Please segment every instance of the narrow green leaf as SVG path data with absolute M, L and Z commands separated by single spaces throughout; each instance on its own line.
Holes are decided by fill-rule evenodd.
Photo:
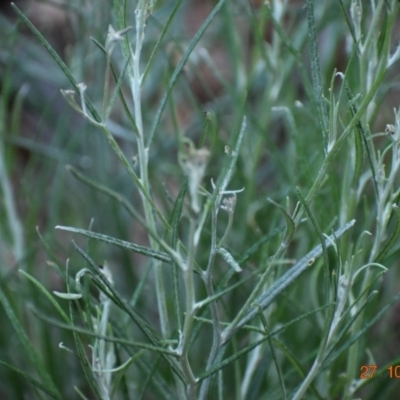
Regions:
M 367 132 L 362 123 L 359 119 L 356 124 L 358 135 L 355 133 L 356 159 L 355 173 L 354 176 L 355 182 L 359 182 L 359 177 L 361 174 L 363 158 L 363 149 L 361 145 L 360 141 L 362 138 L 366 151 L 368 160 L 372 175 L 376 197 L 378 194 L 378 188 L 376 172 L 375 166 L 376 164 L 376 159 L 374 149 L 371 142 L 370 137 Z M 357 109 L 353 95 L 349 85 L 345 81 L 345 89 L 350 102 L 349 105 L 349 110 L 353 118 L 357 113 Z
M 295 224 L 293 219 L 292 218 L 285 209 L 284 207 L 274 201 L 270 198 L 267 198 L 268 201 L 279 209 L 283 214 L 285 218 L 286 222 L 286 224 L 285 243 L 289 243 L 289 242 L 293 235 L 295 230 Z
M 66 169 L 73 174 L 73 176 L 85 184 L 100 192 L 105 194 L 117 201 L 121 203 L 122 205 L 128 212 L 133 217 L 143 226 L 152 238 L 158 242 L 161 240 L 156 233 L 152 231 L 143 218 L 133 207 L 130 203 L 124 196 L 119 193 L 114 191 L 106 186 L 91 179 L 84 175 L 80 172 L 70 165 L 66 165 Z M 168 222 L 164 218 L 166 227 L 170 229 Z
M 273 26 L 275 30 L 283 42 L 288 48 L 291 53 L 295 58 L 298 66 L 301 77 L 302 82 L 309 99 L 317 106 L 316 100 L 313 91 L 313 87 L 310 81 L 307 70 L 303 61 L 304 57 L 302 53 L 294 46 L 292 38 L 288 36 L 288 35 L 282 25 L 278 22 L 274 16 L 272 8 L 267 5 L 266 10 Z
M 144 71 L 142 78 L 142 82 L 145 82 L 147 76 L 149 72 L 153 62 L 156 53 L 163 41 L 163 40 L 167 33 L 173 20 L 182 4 L 183 0 L 177 0 L 177 1 L 171 13 L 163 27 L 160 35 L 156 43 L 150 56 Z
M 298 196 L 300 201 L 304 208 L 313 226 L 316 231 L 322 246 L 322 252 L 324 259 L 324 278 L 325 290 L 324 290 L 326 298 L 326 303 L 328 302 L 329 292 L 329 259 L 327 249 L 327 247 L 325 243 L 326 239 L 324 236 L 322 231 L 314 215 L 308 205 L 304 197 L 303 196 L 299 187 L 297 187 L 296 192 Z
M 43 246 L 47 254 L 49 255 L 57 269 L 58 272 L 63 279 L 64 281 L 67 278 L 64 271 L 60 266 L 61 263 L 59 261 L 57 257 L 53 251 L 51 247 L 44 238 L 40 232 L 39 227 L 36 227 L 36 232 L 39 238 L 39 239 Z
M 167 253 L 156 251 L 150 248 L 138 245 L 122 240 L 102 234 L 82 229 L 72 227 L 60 226 L 56 226 L 56 229 L 58 229 L 75 233 L 81 234 L 87 237 L 94 239 L 129 250 L 153 258 L 169 263 L 171 262 L 171 259 Z
M 39 356 L 33 347 L 23 327 L 17 317 L 8 300 L 0 286 L 0 301 L 7 316 L 16 334 L 16 336 L 21 343 L 26 356 L 27 356 L 34 366 L 43 383 L 48 389 L 49 392 L 51 392 L 54 398 L 62 399 L 62 397 L 58 391 L 51 377 L 48 373 Z
M 41 320 L 52 326 L 65 330 L 77 333 L 93 338 L 103 340 L 107 342 L 128 346 L 155 352 L 161 354 L 161 353 L 169 355 L 176 357 L 176 353 L 169 349 L 165 347 L 156 346 L 146 343 L 137 342 L 117 337 L 111 336 L 107 336 L 101 335 L 87 329 L 76 326 L 71 325 L 47 316 L 47 315 L 38 311 L 31 307 L 30 308 L 31 310 L 36 317 Z
M 266 318 L 263 312 L 262 307 L 258 304 L 256 304 L 259 310 L 259 316 L 262 322 L 264 329 L 265 333 L 268 337 L 268 341 L 270 348 L 272 356 L 273 361 L 275 365 L 276 372 L 277 372 L 281 389 L 282 393 L 282 397 L 284 400 L 287 399 L 286 389 L 284 381 L 283 376 L 282 370 L 278 361 L 275 349 L 275 346 L 273 342 L 272 337 L 269 333 L 268 323 Z
M 177 249 L 179 230 L 179 224 L 181 217 L 183 208 L 184 200 L 187 190 L 188 185 L 188 181 L 186 177 L 185 178 L 183 184 L 182 184 L 172 212 L 171 219 L 172 234 L 171 241 L 171 245 L 173 249 Z M 178 328 L 181 332 L 182 328 L 182 317 L 180 301 L 179 290 L 179 266 L 174 262 L 172 266 L 172 277 L 174 308 Z
M 63 319 L 68 323 L 70 323 L 70 320 L 68 316 L 61 307 L 51 294 L 42 284 L 29 274 L 23 270 L 19 270 L 20 273 L 24 276 L 31 282 L 41 291 L 54 307 Z
M 102 184 L 97 182 L 81 173 L 77 169 L 70 165 L 66 165 L 66 170 L 68 171 L 77 179 L 88 186 L 100 192 L 105 194 L 121 203 L 121 204 L 126 210 L 132 216 L 140 222 L 144 223 L 143 219 L 140 214 L 136 211 L 125 197 Z
M 285 226 L 281 226 L 272 230 L 272 231 L 264 235 L 248 249 L 238 261 L 239 264 L 242 265 L 254 254 L 266 243 L 272 238 L 284 231 L 285 231 L 286 227 Z
M 347 13 L 347 6 L 344 5 L 343 0 L 339 0 L 340 5 L 344 16 L 345 16 L 346 24 L 351 34 L 351 35 L 353 42 L 354 47 L 358 50 L 356 51 L 359 52 L 358 43 L 355 34 L 354 28 L 352 23 Z
M 38 39 L 43 46 L 49 53 L 58 65 L 70 82 L 74 88 L 77 93 L 79 93 L 78 83 L 77 83 L 70 70 L 57 53 L 45 38 L 30 21 L 15 4 L 16 3 L 11 3 L 11 6 L 17 14 L 26 25 L 29 29 Z M 95 109 L 89 98 L 85 94 L 85 99 L 84 99 L 87 108 L 90 112 L 93 118 L 96 122 L 101 123 L 101 118 Z
M 241 267 L 231 254 L 225 249 L 221 247 L 217 249 L 217 251 L 223 258 L 234 271 L 238 273 L 242 271 Z
M 74 247 L 79 253 L 91 266 L 91 272 L 94 278 L 97 278 L 106 289 L 99 287 L 119 308 L 126 312 L 152 344 L 154 346 L 158 347 L 160 341 L 154 331 L 150 327 L 146 320 L 142 317 L 124 300 L 110 283 L 99 270 L 98 266 L 94 262 L 77 244 L 73 242 Z M 175 361 L 163 353 L 163 356 L 177 376 L 185 383 L 185 377 Z
M 367 334 L 377 321 L 383 317 L 383 316 L 388 310 L 391 307 L 400 300 L 400 293 L 398 293 L 390 302 L 380 309 L 376 315 L 367 321 L 364 325 L 355 335 L 350 337 L 344 344 L 328 357 L 323 363 L 322 368 L 324 370 L 332 365 L 332 362 L 342 353 L 346 350 L 352 345 L 356 342 L 365 334 Z M 363 307 L 363 309 L 369 300 L 369 298 Z M 377 293 L 372 293 L 370 297 Z
M 47 385 L 42 383 L 33 377 L 21 370 L 1 360 L 0 361 L 0 365 L 2 365 L 18 375 L 31 384 L 48 395 L 52 398 L 62 400 L 62 397 L 56 393 L 55 393 L 49 389 Z
M 123 69 L 118 79 L 116 79 L 116 83 L 104 116 L 104 120 L 107 121 L 110 115 L 115 103 L 116 99 L 118 95 L 123 98 L 123 95 L 121 89 L 122 83 L 124 82 L 125 74 L 129 64 L 131 58 L 129 57 L 126 61 Z M 112 68 L 112 72 L 114 76 L 114 78 L 116 78 L 114 68 Z M 137 133 L 136 124 L 133 126 L 135 127 L 135 131 L 133 132 Z M 109 66 L 112 67 L 112 65 Z
M 386 243 L 380 252 L 377 256 L 374 262 L 378 263 L 382 262 L 397 241 L 400 235 L 400 211 L 398 206 L 394 204 L 393 204 L 392 208 L 396 217 L 395 227 L 391 236 Z
M 219 0 L 219 1 L 213 10 L 208 16 L 194 37 L 189 44 L 180 61 L 178 65 L 174 71 L 171 77 L 167 87 L 164 92 L 163 98 L 161 100 L 151 129 L 146 143 L 146 147 L 150 147 L 153 137 L 158 126 L 160 122 L 162 114 L 167 103 L 168 99 L 177 80 L 179 75 L 184 67 L 190 55 L 197 44 L 216 15 L 225 3 L 225 0 Z
M 138 188 L 145 197 L 157 215 L 168 229 L 169 227 L 164 217 L 158 209 L 150 195 L 145 191 L 141 182 L 134 171 L 112 135 L 104 126 L 102 130 L 109 142 L 111 146 L 118 156 Z M 77 93 L 81 93 L 78 87 L 78 84 L 72 75 L 69 69 L 39 31 L 34 26 L 18 8 L 14 3 L 11 3 L 12 7 L 18 15 L 39 40 L 57 63 L 67 77 Z M 87 108 L 90 112 L 95 122 L 102 124 L 101 118 L 86 95 L 85 95 L 84 100 Z
M 322 245 L 320 244 L 311 251 L 299 261 L 289 270 L 276 280 L 272 286 L 255 300 L 254 304 L 260 304 L 263 309 L 267 308 L 276 298 L 280 294 L 288 287 L 315 262 L 315 258 L 319 257 L 322 253 Z M 228 326 L 222 333 L 222 343 L 226 343 L 238 330 L 257 315 L 258 311 L 257 307 L 253 305 L 242 319 L 234 326 Z M 354 219 L 345 225 L 324 241 L 326 248 L 330 247 L 336 238 L 339 238 L 354 225 L 355 221 Z
M 318 46 L 314 10 L 314 0 L 306 0 L 306 8 L 310 46 L 311 68 L 312 80 L 317 107 L 320 127 L 322 131 L 326 150 L 328 141 L 328 117 L 325 100 L 323 92 L 321 73 L 318 50 Z
M 102 44 L 96 39 L 94 37 L 90 37 L 90 39 L 104 54 L 105 56 L 106 54 L 106 50 Z
M 281 351 L 285 354 L 286 357 L 298 372 L 301 378 L 304 378 L 306 375 L 306 373 L 302 364 L 302 363 L 284 343 L 280 341 L 275 338 L 271 339 L 275 345 L 275 346 L 279 347 Z M 323 400 L 325 398 L 318 391 L 314 383 L 310 383 L 310 389 L 319 400 Z
M 247 353 L 255 348 L 261 344 L 270 337 L 276 336 L 283 332 L 289 327 L 294 324 L 316 313 L 320 312 L 326 308 L 332 306 L 329 304 L 312 311 L 304 314 L 285 324 L 268 335 L 256 341 L 248 346 L 237 352 L 236 352 L 231 356 L 222 361 L 220 360 L 216 362 L 213 366 L 206 371 L 200 374 L 198 378 L 200 381 L 207 378 L 223 368 L 236 360 L 241 356 Z M 265 332 L 255 327 L 246 326 L 244 327 L 250 330 L 254 330 L 261 334 L 265 334 Z M 221 359 L 226 349 L 226 345 L 223 345 L 220 350 L 219 359 Z
M 97 398 L 101 398 L 101 394 L 98 385 L 97 381 L 93 375 L 91 363 L 89 363 L 88 356 L 86 349 L 86 343 L 84 344 L 81 339 L 77 332 L 72 331 L 76 349 L 77 349 L 77 357 L 80 362 L 83 372 L 85 376 L 86 380 L 89 384 Z M 81 320 L 86 321 L 87 327 L 88 325 L 92 333 L 94 329 L 93 326 L 91 305 L 88 293 L 87 291 L 84 300 L 84 304 L 86 308 L 85 310 L 86 314 L 80 311 Z M 73 306 L 77 305 L 80 312 L 79 303 L 74 304 L 70 301 L 68 304 L 71 323 L 70 326 L 77 327 L 75 316 L 75 310 Z M 69 260 L 67 260 L 66 265 L 66 288 L 68 293 L 70 292 L 69 271 Z

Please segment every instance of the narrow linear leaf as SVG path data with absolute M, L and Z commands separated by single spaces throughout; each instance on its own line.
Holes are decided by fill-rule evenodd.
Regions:
M 101 282 L 107 290 L 103 292 L 120 308 L 126 312 L 152 344 L 153 346 L 158 347 L 160 341 L 145 319 L 138 314 L 119 294 L 105 277 L 99 270 L 98 267 L 86 252 L 82 249 L 74 242 L 72 242 L 74 247 L 79 253 L 90 265 L 93 276 Z M 169 356 L 163 353 L 163 356 L 170 366 L 171 368 L 181 381 L 185 383 L 185 377 L 175 361 Z
M 247 353 L 255 348 L 261 344 L 267 339 L 278 335 L 294 324 L 316 313 L 320 312 L 326 308 L 332 306 L 329 304 L 304 314 L 287 323 L 283 326 L 277 329 L 268 335 L 253 343 L 239 351 L 234 354 L 226 359 L 222 361 L 217 362 L 214 366 L 199 375 L 199 381 L 205 379 L 214 374 L 223 368 L 227 365 L 236 360 L 241 356 Z M 255 331 L 261 334 L 265 335 L 265 331 L 260 331 L 260 329 L 252 326 L 245 326 L 244 328 Z M 225 350 L 227 346 L 223 346 L 220 351 L 219 357 L 222 357 Z
M 372 298 L 376 296 L 376 292 L 374 292 L 369 294 L 368 298 L 364 302 L 364 303 L 359 306 L 355 314 L 351 316 L 349 320 L 345 324 L 338 334 L 337 334 L 334 342 L 331 346 L 330 350 L 326 352 L 325 363 L 328 359 L 333 361 L 339 354 L 336 348 L 338 343 L 343 343 L 343 340 L 346 334 L 354 323 L 364 310 L 369 303 Z M 351 308 L 361 299 L 364 297 L 361 294 L 355 303 L 355 304 L 350 307 L 347 311 L 349 313 Z M 341 347 L 342 351 L 346 348 Z
M 136 123 L 131 111 L 125 99 L 125 97 L 122 90 L 120 89 L 118 90 L 119 96 L 119 97 L 124 108 L 124 111 L 131 125 L 132 129 L 136 135 L 138 131 Z M 118 78 L 113 65 L 112 62 L 110 65 L 112 74 L 113 74 L 115 81 L 118 82 Z M 131 55 L 129 53 L 128 59 L 130 59 Z M 125 67 L 129 66 L 128 62 Z
M 156 251 L 150 248 L 138 245 L 122 240 L 102 234 L 91 231 L 86 230 L 72 227 L 62 226 L 57 226 L 54 228 L 75 233 L 81 234 L 87 237 L 94 239 L 129 250 L 153 258 L 169 263 L 171 262 L 171 259 L 167 253 Z
M 267 320 L 260 305 L 256 305 L 259 309 L 259 316 L 262 322 L 264 329 L 265 333 L 268 337 L 268 341 L 272 357 L 279 380 L 282 393 L 282 398 L 285 400 L 287 399 L 286 389 L 284 381 L 283 376 L 282 370 L 276 354 L 275 347 L 272 336 L 269 335 L 269 329 Z
M 76 293 L 67 293 L 55 291 L 53 291 L 53 294 L 58 297 L 65 300 L 77 300 L 82 298 L 82 294 Z
M 392 248 L 398 239 L 400 235 L 400 211 L 398 206 L 394 204 L 392 208 L 396 217 L 395 227 L 393 232 L 391 236 L 382 249 L 378 255 L 375 260 L 376 263 L 380 263 L 383 259 L 384 260 L 388 253 Z
M 181 187 L 172 212 L 171 221 L 172 232 L 171 243 L 173 249 L 176 249 L 178 242 L 178 234 L 179 224 L 181 217 L 183 208 L 184 200 L 187 191 L 188 181 L 186 177 Z M 179 294 L 179 266 L 174 262 L 172 266 L 172 277 L 174 308 L 176 318 L 179 331 L 182 330 L 182 317 L 180 301 Z
M 274 237 L 285 230 L 286 228 L 285 226 L 281 226 L 272 230 L 272 231 L 264 235 L 247 250 L 242 257 L 238 261 L 239 264 L 243 264 L 254 254 L 266 243 L 272 238 Z
M 217 249 L 217 251 L 223 258 L 228 264 L 235 272 L 241 272 L 242 270 L 240 266 L 231 254 L 225 249 L 220 247 L 220 248 Z
M 40 232 L 39 227 L 36 227 L 36 232 L 38 236 L 40 241 L 44 248 L 47 254 L 49 255 L 57 269 L 57 271 L 63 279 L 64 280 L 68 279 L 67 278 L 65 272 L 60 266 L 61 263 L 60 263 L 55 254 L 48 243 L 47 243 L 45 239 Z
M 183 0 L 178 0 L 175 5 L 163 28 L 159 37 L 150 56 L 144 71 L 142 78 L 142 80 L 143 84 L 145 80 L 149 71 L 156 53 L 162 43 L 163 40 L 168 31 L 171 24 L 180 7 L 182 4 Z
M 339 0 L 340 6 L 346 21 L 347 27 L 349 30 L 350 31 L 353 42 L 354 47 L 356 48 L 358 53 L 359 53 L 359 48 L 355 34 L 354 28 L 352 23 L 347 13 L 347 9 L 343 2 L 343 0 Z
M 306 375 L 306 371 L 305 373 L 304 368 L 301 362 L 285 344 L 275 338 L 274 338 L 270 340 L 272 340 L 275 346 L 279 347 L 286 357 L 291 363 L 298 372 L 301 378 L 304 378 Z M 310 383 L 310 389 L 319 400 L 323 400 L 325 398 L 318 391 L 314 383 Z
M 374 185 L 375 193 L 376 197 L 378 194 L 378 186 L 375 167 L 376 162 L 374 160 L 374 150 L 370 140 L 367 136 L 366 130 L 360 120 L 357 120 L 356 127 L 358 132 L 355 136 L 356 154 L 356 159 L 355 174 L 354 178 L 357 183 L 360 175 L 361 175 L 361 171 L 363 158 L 363 149 L 360 142 L 360 138 L 363 140 L 364 146 L 366 150 L 367 156 L 371 171 Z M 345 89 L 350 102 L 349 106 L 350 112 L 353 118 L 357 113 L 357 108 L 355 104 L 355 100 L 349 85 L 347 81 L 345 83 Z
M 302 194 L 301 190 L 297 186 L 296 192 L 302 205 L 303 205 L 305 211 L 318 235 L 322 248 L 322 252 L 324 259 L 325 263 L 324 274 L 325 291 L 325 295 L 328 296 L 329 290 L 328 292 L 329 284 L 329 259 L 327 249 L 325 242 L 326 240 L 318 223 L 314 215 L 308 205 L 307 202 Z
M 315 104 L 315 97 L 313 94 L 313 87 L 311 83 L 309 78 L 308 73 L 303 60 L 304 58 L 302 54 L 294 45 L 292 39 L 288 35 L 280 22 L 275 19 L 272 7 L 268 6 L 267 5 L 266 10 L 273 26 L 275 30 L 283 42 L 287 47 L 296 60 L 304 87 L 309 99 Z
M 292 218 L 285 209 L 284 207 L 274 201 L 270 198 L 267 198 L 268 201 L 276 207 L 282 212 L 284 216 L 286 221 L 286 225 L 285 242 L 288 243 L 292 237 L 294 233 L 295 229 L 295 224 L 293 219 Z
M 325 144 L 326 147 L 328 142 L 327 136 L 328 132 L 328 116 L 325 101 L 323 94 L 322 82 L 320 64 L 318 50 L 318 46 L 314 10 L 314 0 L 306 0 L 306 9 L 308 26 L 310 45 L 311 68 L 312 80 L 314 91 L 314 93 L 318 107 L 317 106 L 320 127 L 322 131 Z
M 11 6 L 17 14 L 30 30 L 38 39 L 43 46 L 49 53 L 54 60 L 58 65 L 70 82 L 74 88 L 77 93 L 79 93 L 78 83 L 73 76 L 70 70 L 57 53 L 41 33 L 37 29 L 31 22 L 15 4 L 16 3 L 11 3 Z M 85 99 L 84 99 L 87 108 L 96 122 L 101 123 L 101 118 L 95 109 L 89 98 L 85 94 Z
M 364 325 L 360 330 L 347 341 L 328 358 L 324 362 L 321 368 L 325 369 L 332 365 L 332 363 L 340 354 L 351 346 L 351 345 L 359 340 L 361 336 L 368 333 L 373 326 L 377 321 L 383 317 L 387 310 L 400 300 L 400 293 L 398 293 L 389 303 L 379 310 L 379 312 L 366 323 Z
M 53 319 L 31 307 L 30 306 L 31 311 L 37 318 L 46 323 L 55 327 L 98 339 L 103 340 L 107 342 L 119 344 L 131 347 L 134 347 L 151 351 L 158 353 L 162 353 L 177 357 L 175 353 L 167 348 L 158 346 L 154 346 L 150 344 L 132 341 L 121 338 L 101 335 L 87 329 L 82 328 L 77 326 L 73 326 L 58 320 Z
M 147 224 L 141 215 L 134 209 L 130 203 L 124 196 L 101 184 L 89 178 L 81 173 L 73 167 L 67 164 L 66 169 L 73 174 L 73 176 L 85 184 L 100 192 L 105 194 L 117 201 L 121 203 L 122 205 L 128 212 L 133 217 L 142 225 L 153 239 L 158 242 L 162 247 L 162 242 L 160 242 L 160 238 L 158 236 Z M 165 221 L 167 228 L 171 229 L 167 221 Z
M 66 165 L 66 170 L 68 171 L 77 179 L 88 186 L 98 191 L 107 195 L 117 201 L 121 203 L 126 210 L 131 215 L 136 219 L 142 224 L 144 224 L 144 221 L 140 214 L 136 211 L 124 196 L 114 191 L 106 186 L 91 179 L 83 174 L 71 165 Z
M 179 75 L 184 67 L 190 55 L 197 44 L 214 18 L 224 4 L 226 0 L 220 0 L 204 22 L 192 40 L 189 44 L 178 65 L 172 75 L 169 82 L 167 87 L 161 100 L 155 116 L 154 122 L 150 131 L 146 145 L 149 148 L 156 130 L 160 122 L 162 114 L 167 103 L 168 99 L 175 84 Z
M 338 138 L 333 147 L 326 157 L 323 164 L 320 169 L 306 198 L 306 202 L 310 203 L 316 194 L 325 179 L 327 170 L 346 141 L 349 135 L 353 132 L 354 128 L 364 113 L 380 86 L 384 78 L 386 70 L 385 66 L 382 64 L 376 75 L 376 78 L 372 84 L 370 89 L 363 100 L 358 110 L 339 138 Z M 296 216 L 295 220 L 296 222 L 300 221 L 302 214 L 300 211 Z
M 114 137 L 105 125 L 101 125 L 101 128 L 111 147 L 115 152 L 128 173 L 131 178 L 139 190 L 143 195 L 146 199 L 156 214 L 163 223 L 165 227 L 169 230 L 171 229 L 167 221 L 161 212 L 156 205 L 153 199 L 149 193 L 144 187 L 141 180 L 132 167 L 131 163 L 127 159 Z
M 275 282 L 266 292 L 261 294 L 255 301 L 254 303 L 260 304 L 263 309 L 267 308 L 276 298 L 280 294 L 288 287 L 315 262 L 315 258 L 319 257 L 322 253 L 322 245 L 320 244 L 311 251 L 298 262 L 294 266 L 278 279 Z M 225 343 L 242 327 L 250 320 L 257 316 L 258 309 L 254 304 L 245 316 L 238 322 L 236 326 L 229 326 L 222 332 L 222 342 Z M 325 246 L 330 247 L 335 239 L 340 237 L 355 224 L 355 220 L 352 220 L 344 226 L 336 231 L 335 233 L 325 240 Z
M 38 288 L 45 296 L 55 308 L 64 320 L 69 324 L 70 320 L 68 316 L 61 307 L 51 294 L 42 284 L 29 274 L 23 270 L 19 270 L 20 273 L 24 276 Z
M 106 50 L 104 46 L 96 39 L 94 37 L 90 37 L 90 39 L 104 54 L 105 56 L 106 54 Z
M 23 327 L 18 319 L 7 298 L 4 293 L 0 287 L 0 302 L 11 324 L 15 331 L 17 337 L 21 343 L 26 355 L 35 367 L 38 374 L 41 378 L 44 384 L 52 394 L 52 396 L 56 398 L 61 399 L 62 397 L 58 391 L 51 377 L 48 373 L 46 369 L 30 341 Z
M 110 61 L 110 67 L 112 68 L 112 72 L 117 83 L 114 89 L 112 94 L 104 116 L 105 121 L 107 121 L 110 115 L 115 103 L 117 96 L 123 97 L 122 91 L 121 90 L 121 86 L 124 80 L 125 74 L 129 64 L 131 57 L 129 57 L 126 61 L 123 69 L 121 73 L 119 78 L 117 79 L 114 69 Z M 135 129 L 135 133 L 137 133 L 137 131 L 136 124 L 134 124 Z
M 60 396 L 50 390 L 49 390 L 48 386 L 42 383 L 33 377 L 21 370 L 1 360 L 0 361 L 0 365 L 2 365 L 20 376 L 25 380 L 34 386 L 48 395 L 52 398 L 57 399 L 63 399 Z
M 145 191 L 141 182 L 132 168 L 112 135 L 104 126 L 103 131 L 111 146 L 118 156 L 138 188 L 145 197 L 157 215 L 169 230 L 169 226 L 164 217 L 158 209 L 150 195 Z M 51 46 L 43 36 L 13 2 L 11 6 L 28 27 L 39 40 L 57 63 L 67 77 L 77 93 L 81 92 L 80 91 L 77 83 L 69 69 Z M 100 124 L 102 123 L 101 118 L 86 95 L 84 99 L 86 106 L 92 115 L 94 121 Z
M 233 291 L 236 288 L 242 286 L 247 281 L 253 278 L 256 273 L 255 271 L 254 273 L 237 282 L 230 286 L 225 289 L 218 290 L 213 296 L 209 296 L 204 300 L 203 300 L 197 304 L 197 309 L 203 308 L 204 307 L 212 302 L 217 300 L 222 297 L 228 293 Z M 224 285 L 220 285 L 220 287 L 224 287 Z
M 234 150 L 230 150 L 230 159 L 227 168 L 226 173 L 221 174 L 223 177 L 220 185 L 216 184 L 218 189 L 216 192 L 218 193 L 225 191 L 232 177 L 237 160 L 239 156 L 242 143 L 246 129 L 247 125 L 247 120 L 244 115 L 242 122 L 238 137 L 235 146 Z
M 94 393 L 98 398 L 101 398 L 101 394 L 96 380 L 93 375 L 91 363 L 89 363 L 88 357 L 86 349 L 86 344 L 87 343 L 83 344 L 80 336 L 76 332 L 72 331 L 73 336 L 75 345 L 77 352 L 77 356 L 79 360 L 84 374 L 87 382 L 88 382 Z M 94 329 L 92 320 L 92 316 L 91 307 L 88 294 L 84 298 L 85 312 L 87 313 L 80 312 L 83 321 L 87 320 L 87 324 L 92 332 Z M 75 318 L 75 312 L 72 301 L 68 303 L 69 309 L 69 313 L 71 322 L 71 326 L 77 326 Z M 71 292 L 70 281 L 66 278 L 66 286 L 67 292 Z M 67 260 L 66 265 L 66 276 L 69 278 L 69 260 Z M 77 310 L 80 310 L 79 306 Z

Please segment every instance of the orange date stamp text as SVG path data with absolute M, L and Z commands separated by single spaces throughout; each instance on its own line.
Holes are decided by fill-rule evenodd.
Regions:
M 375 377 L 375 373 L 378 369 L 377 365 L 376 365 L 370 364 L 372 365 L 362 365 L 360 368 L 360 379 L 370 379 Z M 400 379 L 400 365 L 396 365 L 398 366 L 390 366 L 385 369 L 388 371 L 388 377 L 391 379 Z M 384 375 L 379 375 L 382 376 Z

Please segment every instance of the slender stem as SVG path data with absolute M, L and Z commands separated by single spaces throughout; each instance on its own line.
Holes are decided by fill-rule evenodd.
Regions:
M 180 342 L 177 351 L 180 356 L 180 359 L 183 371 L 188 381 L 188 395 L 189 399 L 195 399 L 195 392 L 197 385 L 197 381 L 192 372 L 188 356 L 188 350 L 195 313 L 195 292 L 193 276 L 193 269 L 198 241 L 195 240 L 195 234 L 197 222 L 195 218 L 191 218 L 189 232 L 189 243 L 188 258 L 186 264 L 182 264 L 186 301 L 186 306 L 184 324 Z
M 12 237 L 12 252 L 16 262 L 22 261 L 24 253 L 24 240 L 23 229 L 15 205 L 16 203 L 14 197 L 12 186 L 8 177 L 6 169 L 4 153 L 3 140 L 0 138 L 0 182 L 1 192 L 3 195 L 3 201 L 5 208 L 5 213 Z
M 151 206 L 144 193 L 150 196 L 150 188 L 148 176 L 148 150 L 145 146 L 144 129 L 143 124 L 141 102 L 141 88 L 140 59 L 141 51 L 144 39 L 144 33 L 146 25 L 146 1 L 140 0 L 136 9 L 136 37 L 135 50 L 132 59 L 132 66 L 130 80 L 134 106 L 134 113 L 138 136 L 137 137 L 140 177 L 140 181 L 143 187 L 143 193 L 140 192 L 146 221 L 152 231 L 156 233 L 156 224 L 153 212 Z M 163 276 L 160 262 L 156 261 L 154 264 L 157 300 L 161 331 L 164 338 L 168 337 L 170 332 L 169 325 L 168 311 L 166 306 L 167 302 Z M 158 243 L 149 235 L 150 246 L 155 250 L 159 249 Z
M 212 225 L 211 248 L 207 268 L 204 274 L 205 285 L 208 297 L 214 296 L 214 291 L 212 281 L 212 276 L 213 268 L 217 251 L 217 229 L 218 203 L 215 202 L 212 213 Z M 220 349 L 221 343 L 221 325 L 217 305 L 215 301 L 210 304 L 213 333 L 213 340 L 212 345 L 208 359 L 206 368 L 209 369 L 214 363 Z M 208 398 L 210 382 L 210 378 L 206 378 L 202 383 L 199 396 L 199 400 L 202 400 Z

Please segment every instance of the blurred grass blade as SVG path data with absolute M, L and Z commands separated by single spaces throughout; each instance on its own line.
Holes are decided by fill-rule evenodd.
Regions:
M 21 342 L 23 349 L 24 353 L 24 357 L 28 357 L 34 366 L 36 371 L 40 377 L 43 383 L 47 388 L 49 392 L 51 392 L 53 397 L 58 399 L 62 399 L 62 397 L 58 391 L 51 377 L 48 373 L 44 365 L 38 355 L 36 351 L 30 341 L 23 327 L 19 321 L 15 313 L 3 291 L 0 286 L 0 301 L 7 316 L 11 324 L 14 329 L 17 339 Z
M 60 266 L 61 264 L 51 247 L 42 235 L 40 231 L 38 226 L 36 226 L 36 232 L 39 238 L 39 239 L 45 250 L 46 254 L 48 254 L 52 260 L 57 269 L 57 271 L 63 279 L 65 281 L 67 278 L 64 271 Z
M 33 377 L 21 370 L 1 360 L 0 361 L 0 365 L 1 365 L 7 368 L 21 377 L 26 381 L 28 382 L 54 399 L 62 400 L 62 397 L 60 396 L 56 393 L 50 390 L 47 385 L 42 383 Z
M 50 302 L 54 307 L 67 324 L 71 322 L 68 316 L 61 307 L 54 297 L 42 284 L 29 274 L 23 270 L 19 270 L 20 273 L 24 276 L 38 288 Z

